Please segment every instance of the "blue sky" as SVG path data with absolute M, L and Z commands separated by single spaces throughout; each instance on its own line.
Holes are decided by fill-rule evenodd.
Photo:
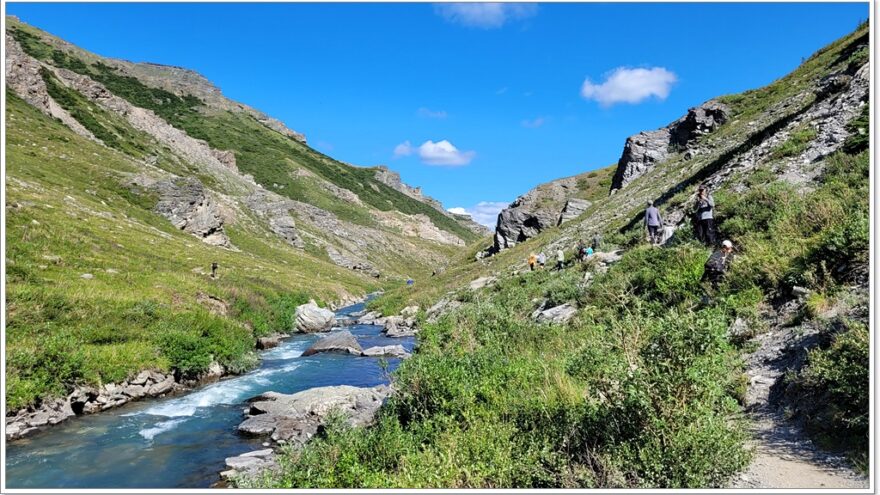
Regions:
M 851 31 L 868 16 L 868 3 L 706 4 L 303 4 L 6 4 L 6 12 L 100 55 L 188 67 L 205 75 L 229 97 L 260 109 L 306 135 L 312 146 L 342 161 L 358 165 L 385 164 L 400 172 L 405 182 L 422 187 L 448 207 L 464 207 L 482 221 L 492 223 L 498 208 L 539 183 L 616 163 L 627 135 L 667 125 L 689 108 L 715 96 L 760 87 L 789 72 L 819 48 Z

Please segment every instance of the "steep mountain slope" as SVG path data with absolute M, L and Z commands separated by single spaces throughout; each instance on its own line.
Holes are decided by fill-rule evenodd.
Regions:
M 388 292 L 371 306 L 389 315 L 413 304 L 420 306 L 418 352 L 395 373 L 397 391 L 373 427 L 362 431 L 335 426 L 300 452 L 284 452 L 280 470 L 239 484 L 256 487 L 701 487 L 774 487 L 831 488 L 806 485 L 816 480 L 842 487 L 868 487 L 868 480 L 848 470 L 843 456 L 864 469 L 868 455 L 869 159 L 869 26 L 865 25 L 815 54 L 795 71 L 764 88 L 718 98 L 692 110 L 674 124 L 629 138 L 615 172 L 610 196 L 595 199 L 576 219 L 542 228 L 487 258 L 474 245 L 431 284 Z M 716 289 L 700 280 L 711 249 L 696 242 L 689 227 L 690 196 L 704 182 L 714 191 L 720 236 L 731 239 L 738 250 L 725 279 Z M 583 264 L 572 263 L 563 271 L 528 271 L 524 264 L 529 251 L 564 249 L 569 260 L 575 243 L 595 232 L 605 236 L 599 253 Z M 642 212 L 648 199 L 659 203 L 671 237 L 661 248 L 643 242 Z M 793 477 L 757 480 L 774 448 L 784 444 Z M 826 464 L 803 436 L 794 443 L 789 431 L 801 425 L 816 443 L 841 453 Z M 559 217 L 562 196 L 551 184 L 548 218 Z M 736 479 L 755 457 L 763 464 Z M 540 204 L 541 187 L 528 194 L 531 203 Z
M 66 395 L 74 385 L 102 385 L 123 380 L 147 368 L 176 373 L 178 380 L 221 367 L 237 373 L 253 364 L 255 338 L 276 332 L 290 332 L 293 308 L 313 297 L 328 303 L 348 301 L 409 276 L 418 277 L 445 263 L 458 249 L 482 235 L 472 224 L 446 212 L 438 202 L 387 184 L 388 169 L 353 167 L 308 148 L 303 136 L 257 110 L 227 99 L 202 76 L 186 69 L 108 59 L 92 54 L 9 17 L 6 32 L 7 120 L 6 177 L 7 275 L 7 411 Z M 218 278 L 209 276 L 213 262 L 219 263 Z

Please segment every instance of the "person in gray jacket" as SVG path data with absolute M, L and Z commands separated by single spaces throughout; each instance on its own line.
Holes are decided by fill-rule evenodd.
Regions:
M 697 199 L 695 205 L 694 216 L 697 238 L 705 244 L 710 246 L 715 244 L 714 217 L 714 200 L 705 185 L 701 185 L 698 190 Z
M 644 216 L 645 216 L 645 224 L 650 242 L 655 245 L 659 243 L 660 239 L 660 231 L 662 227 L 662 219 L 659 210 L 654 205 L 653 201 L 648 201 Z

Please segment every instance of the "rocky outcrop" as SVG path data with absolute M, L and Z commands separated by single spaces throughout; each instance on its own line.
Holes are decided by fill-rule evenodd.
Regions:
M 381 272 L 373 267 L 373 265 L 367 262 L 355 259 L 343 253 L 334 247 L 328 244 L 325 249 L 331 261 L 337 265 L 353 270 L 367 273 L 374 278 L 378 278 L 381 276 Z
M 561 225 L 568 221 L 577 218 L 593 204 L 590 201 L 582 199 L 572 198 L 567 201 L 559 217 L 557 225 Z
M 378 181 L 412 198 L 429 205 L 440 211 L 445 213 L 441 203 L 435 199 L 423 194 L 420 187 L 412 187 L 402 182 L 399 172 L 391 170 L 384 166 L 380 165 L 375 168 L 374 178 Z
M 493 284 L 497 281 L 497 277 L 488 276 L 484 277 L 480 277 L 472 281 L 468 285 L 469 290 L 478 290 Z
M 199 238 L 207 244 L 224 247 L 231 247 L 231 244 L 223 229 L 223 221 L 215 205 L 207 193 L 201 182 L 194 177 L 161 180 L 152 184 L 148 187 L 159 195 L 159 200 L 154 210 L 169 220 L 176 227 Z
M 539 185 L 517 199 L 499 213 L 495 231 L 493 250 L 495 252 L 513 247 L 517 244 L 535 236 L 543 230 L 559 225 L 563 216 L 567 218 L 589 206 L 590 202 L 576 197 L 582 193 L 580 183 L 586 179 L 586 173 L 581 175 L 563 178 Z
M 577 309 L 573 304 L 568 303 L 541 311 L 537 315 L 535 319 L 539 323 L 563 324 L 568 322 L 577 313 Z
M 304 247 L 304 243 L 297 229 L 296 224 L 290 213 L 298 205 L 294 202 L 269 191 L 258 189 L 245 198 L 245 202 L 257 216 L 266 220 L 270 229 L 288 243 L 300 249 Z
M 86 386 L 77 388 L 65 398 L 58 398 L 42 401 L 6 416 L 6 440 L 13 440 L 27 436 L 45 427 L 57 424 L 74 416 L 105 411 L 145 397 L 155 397 L 165 395 L 177 387 L 174 375 L 151 371 L 143 371 L 135 377 L 121 383 L 108 383 L 99 388 Z
M 7 87 L 11 89 L 24 100 L 44 113 L 58 119 L 76 133 L 89 139 L 100 142 L 93 134 L 84 127 L 55 101 L 49 96 L 41 71 L 46 70 L 40 62 L 24 53 L 18 42 L 7 32 L 5 40 L 6 48 L 5 74 Z
M 266 393 L 249 400 L 250 405 L 246 412 L 247 419 L 239 425 L 238 430 L 243 433 L 257 436 L 270 435 L 272 440 L 281 444 L 291 444 L 295 447 L 301 446 L 311 438 L 325 422 L 330 414 L 335 411 L 343 415 L 346 422 L 352 426 L 364 426 L 372 423 L 378 410 L 391 392 L 390 386 L 382 385 L 370 388 L 344 386 L 317 387 L 290 395 L 273 392 Z
M 335 314 L 331 310 L 320 308 L 314 300 L 310 300 L 307 304 L 301 305 L 296 308 L 294 325 L 296 331 L 304 333 L 310 333 L 328 331 L 335 323 Z
M 645 173 L 659 163 L 663 162 L 674 152 L 691 147 L 698 138 L 713 131 L 727 120 L 729 112 L 726 106 L 712 99 L 702 105 L 689 109 L 686 115 L 665 127 L 657 130 L 644 132 L 628 137 L 612 181 L 611 190 L 620 189 Z
M 220 473 L 221 479 L 228 480 L 241 476 L 250 476 L 269 471 L 274 471 L 279 468 L 274 450 L 270 448 L 249 452 L 225 459 L 225 464 L 228 469 Z
M 475 222 L 469 215 L 455 214 L 447 211 L 439 201 L 429 196 L 425 195 L 420 187 L 412 187 L 402 182 L 399 172 L 391 170 L 384 166 L 380 165 L 375 168 L 375 173 L 374 178 L 378 181 L 414 199 L 427 204 L 443 214 L 454 219 L 473 232 L 479 235 L 484 235 L 490 232 L 486 227 Z M 452 243 L 462 245 L 465 243 L 459 239 L 458 242 Z M 452 236 L 447 234 L 447 238 Z
M 320 353 L 329 352 L 337 352 L 346 353 L 354 355 L 361 355 L 363 351 L 356 338 L 348 330 L 344 330 L 335 332 L 323 337 L 303 352 L 302 356 L 305 357 Z

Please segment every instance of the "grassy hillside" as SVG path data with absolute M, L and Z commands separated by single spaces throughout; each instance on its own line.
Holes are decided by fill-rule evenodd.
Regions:
M 749 462 L 742 407 L 749 384 L 740 356 L 750 348 L 750 336 L 766 331 L 776 308 L 791 300 L 794 285 L 811 290 L 788 326 L 808 323 L 822 329 L 827 343 L 810 351 L 806 366 L 785 380 L 814 399 L 805 421 L 826 445 L 846 446 L 855 460 L 866 460 L 868 378 L 867 311 L 834 310 L 854 304 L 866 309 L 869 247 L 869 160 L 864 113 L 849 124 L 852 134 L 840 151 L 808 166 L 819 174 L 805 183 L 791 183 L 783 173 L 809 136 L 796 130 L 759 166 L 728 174 L 715 192 L 719 236 L 732 239 L 738 249 L 728 276 L 716 291 L 702 282 L 703 265 L 711 250 L 695 242 L 688 228 L 678 230 L 675 241 L 662 249 L 644 245 L 638 216 L 647 198 L 660 199 L 665 213 L 675 213 L 699 182 L 714 177 L 735 157 L 755 146 L 786 118 L 782 105 L 796 113 L 812 103 L 811 86 L 827 73 L 865 62 L 860 47 L 867 25 L 816 54 L 795 72 L 765 88 L 726 98 L 736 117 L 701 142 L 711 152 L 692 160 L 674 157 L 614 195 L 596 202 L 578 221 L 545 232 L 487 260 L 475 261 L 473 248 L 432 284 L 390 291 L 373 305 L 389 315 L 414 302 L 425 309 L 444 297 L 462 304 L 433 324 L 422 319 L 419 350 L 394 375 L 398 392 L 383 409 L 375 427 L 352 430 L 339 423 L 300 451 L 284 452 L 281 472 L 239 482 L 245 487 L 719 487 Z M 528 252 L 562 245 L 569 253 L 577 238 L 595 230 L 606 234 L 605 250 L 625 248 L 622 259 L 601 274 L 592 263 L 557 272 L 523 270 Z M 551 306 L 569 302 L 578 306 L 576 317 L 566 325 L 536 324 L 531 313 L 545 301 Z M 481 276 L 496 276 L 499 281 L 480 291 L 468 290 L 467 283 Z M 739 318 L 751 333 L 731 336 L 728 329 Z
M 239 170 L 254 177 L 255 181 L 268 189 L 297 200 L 309 203 L 337 214 L 340 218 L 363 225 L 373 226 L 375 222 L 365 211 L 298 177 L 293 173 L 299 168 L 305 168 L 331 183 L 355 193 L 369 206 L 382 211 L 396 210 L 408 214 L 425 214 L 439 227 L 467 241 L 475 240 L 477 235 L 431 206 L 413 199 L 376 180 L 374 168 L 359 168 L 341 163 L 316 151 L 295 139 L 282 135 L 257 121 L 252 115 L 242 112 L 219 111 L 207 108 L 199 98 L 189 95 L 179 96 L 164 89 L 147 86 L 137 78 L 121 74 L 117 69 L 99 61 L 90 63 L 69 52 L 55 48 L 44 40 L 37 29 L 21 24 L 15 24 L 9 30 L 27 53 L 37 59 L 90 77 L 103 85 L 114 94 L 139 107 L 151 110 L 172 125 L 186 131 L 190 136 L 205 140 L 214 149 L 234 151 Z M 108 135 L 101 126 L 83 124 L 91 130 L 98 129 L 99 137 Z M 108 144 L 112 146 L 117 142 L 113 138 Z
M 295 251 L 274 238 L 234 226 L 227 229 L 233 243 L 243 249 L 238 252 L 206 246 L 151 211 L 157 198 L 136 194 L 122 184 L 123 175 L 141 168 L 124 154 L 84 139 L 8 92 L 7 97 L 6 269 L 7 277 L 7 408 L 15 409 L 47 395 L 62 394 L 73 383 L 107 384 L 149 367 L 167 370 L 174 367 L 195 373 L 207 367 L 209 356 L 236 371 L 253 363 L 252 350 L 256 336 L 290 328 L 293 307 L 310 296 L 329 301 L 344 293 L 364 293 L 376 288 L 376 283 L 311 255 Z M 201 293 L 217 297 L 229 305 L 228 317 L 212 315 L 196 301 Z M 205 276 L 214 260 L 220 264 L 219 280 Z

